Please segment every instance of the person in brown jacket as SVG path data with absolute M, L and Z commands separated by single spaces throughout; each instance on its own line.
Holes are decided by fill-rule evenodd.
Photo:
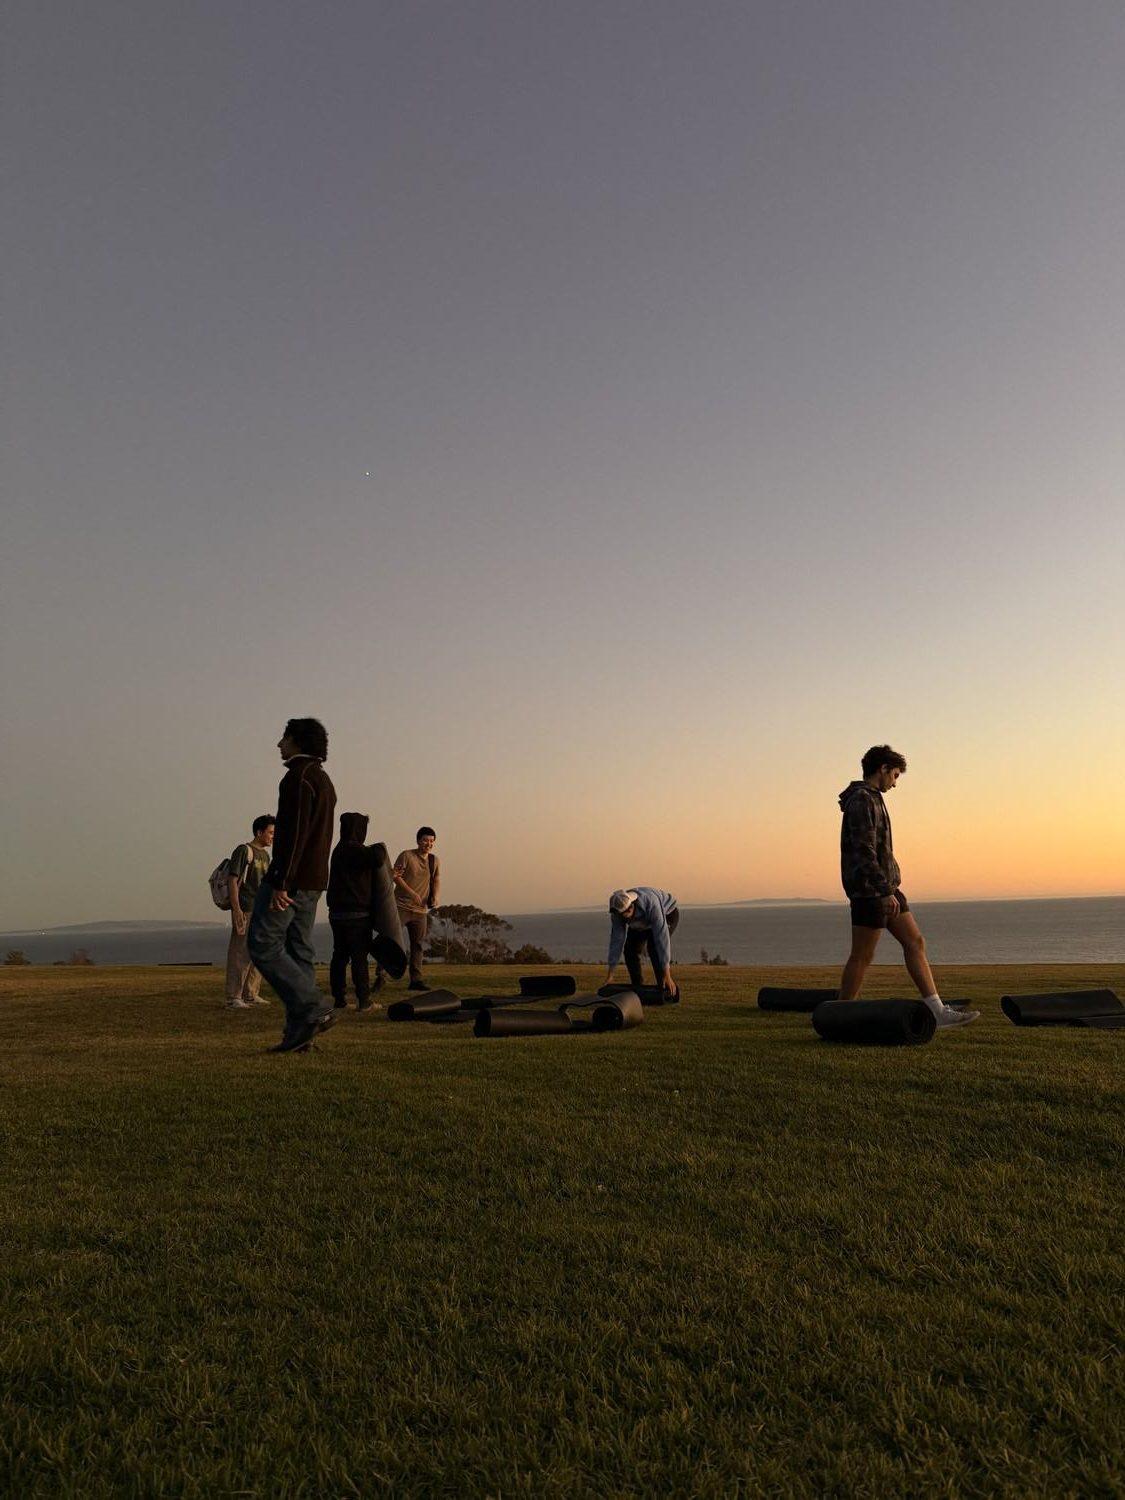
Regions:
M 332 1023 L 335 1014 L 316 984 L 312 932 L 319 900 L 328 883 L 329 855 L 334 828 L 335 790 L 322 765 L 327 756 L 327 732 L 317 719 L 290 719 L 277 745 L 287 769 L 279 788 L 273 855 L 255 901 L 247 939 L 251 959 L 281 998 L 287 1015 L 282 1040 L 273 1050 L 281 1052 L 301 1050 Z

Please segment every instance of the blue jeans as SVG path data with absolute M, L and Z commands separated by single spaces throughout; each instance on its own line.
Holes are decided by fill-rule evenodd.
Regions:
M 315 950 L 312 943 L 312 932 L 321 891 L 299 891 L 292 895 L 292 904 L 283 911 L 270 910 L 275 888 L 263 882 L 258 891 L 247 935 L 248 950 L 254 963 L 282 1000 L 286 1013 L 286 1029 L 290 1030 L 329 1010 L 317 985 L 315 975 Z

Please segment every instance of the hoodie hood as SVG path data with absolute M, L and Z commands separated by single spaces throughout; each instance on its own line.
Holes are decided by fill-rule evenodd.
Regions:
M 345 843 L 353 843 L 362 845 L 366 838 L 369 821 L 368 816 L 353 812 L 346 812 L 340 815 L 340 842 Z
M 865 793 L 869 795 L 882 796 L 877 793 L 862 780 L 853 780 L 839 795 L 838 800 L 841 810 L 845 810 L 849 802 L 859 793 Z

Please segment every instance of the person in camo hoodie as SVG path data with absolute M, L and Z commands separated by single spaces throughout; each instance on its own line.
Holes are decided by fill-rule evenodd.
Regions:
M 864 779 L 851 782 L 838 797 L 842 815 L 841 838 L 841 879 L 851 907 L 852 948 L 841 978 L 839 1000 L 850 1001 L 858 997 L 866 971 L 873 959 L 882 931 L 886 928 L 901 945 L 907 969 L 924 1002 L 934 1014 L 939 1028 L 962 1026 L 979 1017 L 979 1012 L 948 1006 L 941 1001 L 925 951 L 925 942 L 900 885 L 901 873 L 894 855 L 890 822 L 884 799 L 906 771 L 906 758 L 886 744 L 870 748 L 860 761 Z

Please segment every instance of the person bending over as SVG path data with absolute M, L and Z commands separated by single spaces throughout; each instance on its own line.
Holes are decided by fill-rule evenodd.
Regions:
M 863 779 L 851 782 L 838 797 L 842 815 L 841 840 L 841 869 L 843 886 L 851 906 L 852 946 L 840 983 L 839 1000 L 856 1000 L 884 928 L 902 945 L 905 965 L 925 1004 L 931 1009 L 940 1028 L 967 1024 L 979 1016 L 979 1012 L 953 1008 L 941 1002 L 925 950 L 925 942 L 900 886 L 900 869 L 894 856 L 890 822 L 884 799 L 906 771 L 906 759 L 887 744 L 870 748 L 861 760 Z
M 273 1051 L 286 1052 L 302 1049 L 331 1024 L 335 1015 L 317 987 L 312 933 L 319 900 L 328 883 L 328 867 L 334 820 L 335 790 L 322 765 L 327 756 L 327 733 L 319 720 L 309 718 L 289 720 L 277 745 L 287 769 L 280 785 L 272 860 L 257 894 L 248 935 L 250 957 L 281 998 L 286 1014 L 283 1037 Z
M 678 992 L 671 974 L 671 936 L 678 924 L 679 914 L 676 898 L 669 893 L 655 888 L 639 886 L 635 888 L 615 891 L 609 899 L 610 935 L 606 980 L 609 984 L 623 955 L 632 986 L 639 989 L 644 984 L 641 961 L 644 952 L 649 952 L 657 986 L 674 997 Z

